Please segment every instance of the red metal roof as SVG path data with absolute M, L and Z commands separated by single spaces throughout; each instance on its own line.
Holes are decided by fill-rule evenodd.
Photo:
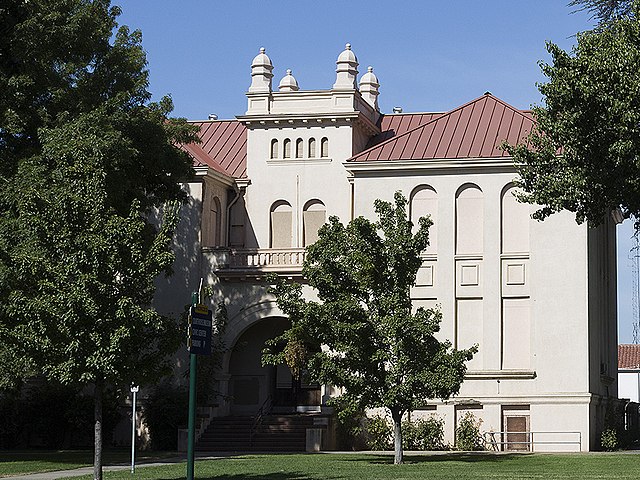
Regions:
M 619 344 L 618 347 L 618 369 L 636 369 L 640 368 L 640 345 L 636 344 Z
M 425 124 L 444 113 L 440 112 L 438 113 L 416 113 L 388 114 L 382 115 L 380 123 L 381 133 L 371 138 L 368 143 L 366 149 L 370 148 L 387 140 L 396 136 L 401 135 L 408 131 Z
M 246 160 L 247 156 L 246 141 L 247 137 L 245 125 L 235 120 L 217 120 L 213 121 L 191 122 L 200 126 L 199 136 L 201 140 L 201 144 L 190 144 L 182 147 L 194 157 L 194 166 L 202 166 L 207 165 L 215 170 L 235 178 L 241 178 L 246 177 Z
M 371 138 L 365 150 L 353 156 L 349 161 L 377 161 L 452 158 L 469 158 L 500 157 L 508 155 L 498 147 L 505 140 L 513 145 L 525 140 L 534 123 L 530 111 L 516 109 L 490 94 L 486 94 L 447 113 L 414 113 L 382 115 L 380 123 L 381 133 Z M 246 141 L 247 136 L 245 125 L 235 120 L 191 122 L 200 126 L 201 143 L 182 146 L 194 159 L 194 166 L 207 166 L 235 178 L 246 178 L 246 162 L 247 158 Z
M 525 142 L 534 122 L 530 111 L 516 109 L 488 93 L 445 114 L 439 115 L 433 114 L 434 118 L 403 133 L 395 136 L 352 157 L 348 161 L 377 161 L 430 159 L 445 158 L 449 159 L 470 158 L 491 158 L 507 156 L 499 147 L 505 140 L 511 144 Z

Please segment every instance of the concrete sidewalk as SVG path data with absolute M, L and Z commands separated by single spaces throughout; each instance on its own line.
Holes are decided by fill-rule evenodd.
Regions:
M 5 477 L 0 477 L 1 480 L 54 480 L 62 478 L 82 476 L 85 475 L 93 475 L 93 466 L 88 467 L 83 467 L 75 469 L 36 473 Z M 135 469 L 150 467 L 184 463 L 186 469 L 186 458 L 182 457 L 177 457 L 153 461 L 136 463 Z M 103 466 L 103 472 L 116 471 L 124 470 L 129 471 L 131 466 L 130 464 L 119 464 L 117 465 Z M 196 456 L 196 460 L 209 460 L 221 458 L 229 455 L 223 454 L 214 456 Z

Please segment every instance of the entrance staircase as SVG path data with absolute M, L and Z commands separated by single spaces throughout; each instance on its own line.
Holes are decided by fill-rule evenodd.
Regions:
M 303 452 L 306 448 L 306 430 L 314 426 L 313 415 L 296 414 L 294 415 L 264 415 L 253 433 L 254 417 L 248 416 L 233 416 L 213 418 L 210 424 L 200 437 L 196 445 L 196 451 L 218 452 L 249 451 L 272 452 Z

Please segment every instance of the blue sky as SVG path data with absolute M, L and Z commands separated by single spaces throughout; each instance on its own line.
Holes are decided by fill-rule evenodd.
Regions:
M 329 89 L 335 80 L 335 60 L 346 44 L 350 43 L 359 60 L 361 74 L 371 64 L 381 84 L 379 101 L 382 112 L 390 112 L 394 106 L 400 106 L 406 111 L 447 111 L 488 91 L 516 107 L 525 108 L 542 102 L 535 83 L 544 81 L 537 62 L 550 60 L 544 45 L 548 39 L 568 50 L 574 44 L 576 32 L 591 28 L 593 23 L 586 12 L 573 13 L 566 0 L 485 0 L 341 1 L 191 0 L 112 0 L 124 10 L 119 22 L 142 31 L 151 74 L 151 90 L 156 99 L 171 93 L 175 106 L 175 114 L 195 120 L 204 119 L 212 112 L 223 118 L 232 118 L 246 111 L 246 91 L 250 83 L 250 62 L 263 45 L 274 64 L 274 84 L 278 83 L 289 67 L 302 89 Z M 632 339 L 631 272 L 628 257 L 633 231 L 628 221 L 618 229 L 619 343 L 630 343 Z

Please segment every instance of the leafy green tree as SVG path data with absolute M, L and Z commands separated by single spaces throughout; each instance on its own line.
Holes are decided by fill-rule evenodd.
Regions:
M 146 382 L 168 370 L 167 354 L 174 352 L 181 335 L 174 320 L 158 314 L 151 306 L 156 275 L 169 272 L 174 257 L 171 251 L 172 234 L 178 220 L 179 200 L 185 199 L 178 182 L 192 174 L 190 158 L 176 145 L 195 140 L 193 129 L 183 120 L 168 119 L 173 104 L 168 97 L 151 104 L 146 63 L 140 32 L 117 26 L 118 7 L 111 7 L 109 0 L 5 0 L 0 7 L 0 341 L 12 347 L 11 353 L 50 378 L 69 384 L 94 386 L 95 479 L 102 478 L 102 404 L 105 385 L 128 386 L 130 381 Z
M 394 204 L 378 200 L 374 204 L 379 220 L 374 223 L 360 216 L 345 226 L 334 216 L 320 229 L 318 241 L 308 248 L 302 274 L 317 293 L 318 301 L 305 300 L 301 284 L 272 279 L 276 283 L 272 290 L 282 311 L 289 316 L 291 327 L 274 343 L 297 344 L 302 342 L 307 346 L 304 358 L 307 368 L 316 381 L 344 388 L 343 403 L 351 404 L 353 410 L 382 407 L 390 412 L 394 426 L 395 463 L 403 463 L 401 419 L 404 413 L 414 409 L 430 398 L 448 398 L 458 392 L 466 370 L 465 361 L 470 360 L 477 347 L 466 350 L 453 350 L 450 341 L 440 341 L 434 336 L 439 330 L 442 315 L 438 310 L 419 308 L 413 313 L 410 291 L 421 263 L 420 253 L 428 246 L 428 231 L 431 221 L 421 217 L 416 234 L 412 233 L 413 224 L 407 217 L 405 198 L 398 191 Z M 265 351 L 262 362 L 275 364 L 287 362 L 287 348 L 280 353 Z
M 585 10 L 591 13 L 592 17 L 600 22 L 600 26 L 605 26 L 609 23 L 619 18 L 633 15 L 634 13 L 632 8 L 633 0 L 572 0 L 568 5 L 576 8 L 581 11 Z
M 640 22 L 637 15 L 639 4 L 632 5 L 634 15 L 621 17 L 613 21 L 605 28 L 578 34 L 576 45 L 570 54 L 552 43 L 547 44 L 553 60 L 550 64 L 541 63 L 542 71 L 549 80 L 538 87 L 544 98 L 544 105 L 533 108 L 537 123 L 529 138 L 529 145 L 505 146 L 516 162 L 521 178 L 520 184 L 525 192 L 524 200 L 542 206 L 533 216 L 539 220 L 564 209 L 575 212 L 578 223 L 588 221 L 597 225 L 615 209 L 620 208 L 625 218 L 632 217 L 636 219 L 636 229 L 640 218 L 640 103 Z
M 0 396 L 7 394 L 17 394 L 22 386 L 24 379 L 35 376 L 36 372 L 31 366 L 30 359 L 19 354 L 13 346 L 4 342 L 0 342 Z

